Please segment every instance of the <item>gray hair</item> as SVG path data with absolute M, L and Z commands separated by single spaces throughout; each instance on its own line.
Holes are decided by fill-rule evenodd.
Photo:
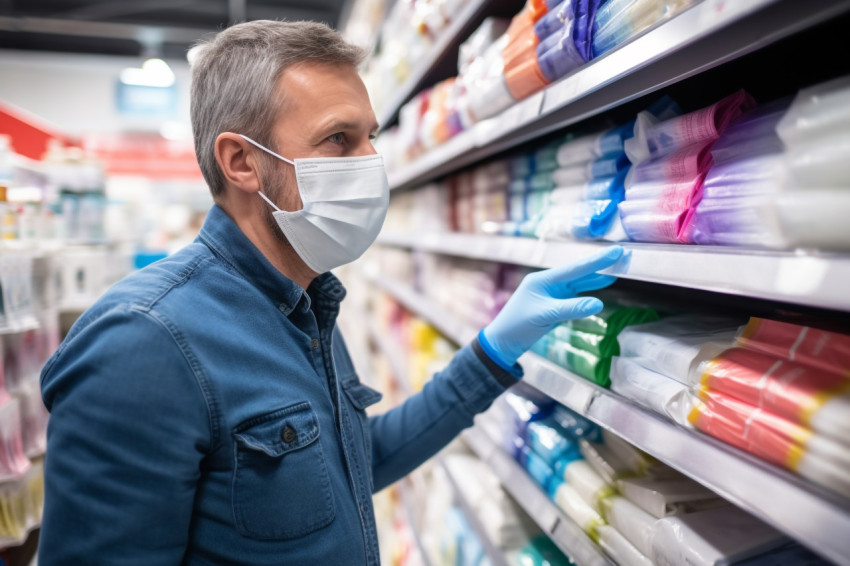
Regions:
M 340 34 L 324 24 L 312 22 L 292 22 L 257 20 L 234 25 L 199 43 L 193 65 L 190 108 L 195 150 L 200 168 L 214 199 L 222 194 L 225 186 L 224 178 L 215 160 L 214 149 L 215 140 L 220 133 L 229 131 L 245 135 L 274 150 L 271 131 L 281 107 L 275 100 L 277 82 L 284 71 L 291 66 L 307 62 L 359 66 L 366 54 L 364 50 L 345 41 Z

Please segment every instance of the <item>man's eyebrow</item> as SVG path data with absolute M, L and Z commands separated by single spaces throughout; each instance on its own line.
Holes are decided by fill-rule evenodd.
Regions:
M 335 120 L 322 127 L 322 133 L 334 133 L 344 131 L 356 130 L 360 128 L 360 124 L 356 122 L 341 120 Z M 380 127 L 377 123 L 375 123 L 370 129 L 370 133 L 375 134 L 379 131 Z

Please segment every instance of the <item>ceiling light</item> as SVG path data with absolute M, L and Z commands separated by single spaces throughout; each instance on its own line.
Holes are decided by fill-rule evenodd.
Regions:
M 147 60 L 143 63 L 141 68 L 135 68 L 129 67 L 122 70 L 120 76 L 120 81 L 125 84 L 129 85 L 159 87 L 169 87 L 173 85 L 175 81 L 175 76 L 172 70 L 164 60 L 157 58 L 152 58 Z

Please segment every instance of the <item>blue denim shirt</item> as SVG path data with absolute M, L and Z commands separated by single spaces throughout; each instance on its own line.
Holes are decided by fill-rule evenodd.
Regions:
M 39 551 L 39 566 L 207 564 L 379 564 L 379 557 L 371 494 L 402 477 L 449 442 L 520 375 L 499 369 L 475 342 L 460 350 L 448 367 L 401 407 L 368 419 L 364 410 L 381 396 L 359 381 L 335 322 L 345 290 L 331 273 L 318 277 L 306 291 L 277 271 L 222 210 L 214 205 L 197 240 L 187 248 L 120 281 L 78 320 L 42 372 L 43 397 L 51 415 L 48 431 L 44 514 Z

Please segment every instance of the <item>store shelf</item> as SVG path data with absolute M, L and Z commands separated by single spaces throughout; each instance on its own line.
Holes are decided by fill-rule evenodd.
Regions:
M 850 279 L 850 255 L 807 251 L 784 252 L 752 250 L 713 246 L 692 246 L 661 244 L 628 243 L 622 243 L 631 253 L 631 257 L 608 272 L 623 278 L 736 295 L 755 297 L 815 307 L 850 311 L 850 295 L 847 291 L 847 283 Z M 431 233 L 423 235 L 381 234 L 378 244 L 464 257 L 543 268 L 563 265 L 598 251 L 609 243 L 556 242 L 522 238 L 454 233 Z
M 527 353 L 519 360 L 525 371 L 524 381 L 714 491 L 721 496 L 791 536 L 818 553 L 838 564 L 850 566 L 850 501 L 733 447 L 702 434 L 682 428 L 534 354 Z M 476 331 L 426 298 L 395 282 L 382 281 L 376 278 L 372 281 L 392 294 L 409 309 L 433 324 L 458 344 L 465 344 Z
M 483 13 L 495 2 L 492 0 L 467 0 L 464 4 L 459 13 L 454 16 L 451 22 L 429 48 L 423 59 L 419 61 L 402 85 L 397 89 L 387 103 L 377 110 L 378 118 L 382 128 L 390 126 L 394 121 L 402 105 L 431 82 L 427 80 L 430 73 L 470 34 L 483 18 Z
M 491 468 L 507 491 L 513 498 L 564 553 L 571 557 L 580 566 L 611 566 L 610 562 L 584 532 L 557 507 L 543 492 L 523 468 L 499 448 L 483 430 L 473 427 L 462 434 L 463 440 L 477 456 Z
M 438 462 L 445 472 L 454 492 L 454 499 L 465 516 L 470 527 L 475 533 L 481 543 L 485 553 L 493 566 L 509 566 L 509 563 L 503 551 L 495 545 L 484 528 L 477 513 L 468 500 L 465 493 L 460 487 L 459 483 L 441 457 L 438 456 Z
M 401 500 L 405 513 L 416 543 L 421 559 L 423 566 L 431 566 L 431 562 L 430 557 L 422 541 L 421 536 L 422 530 L 414 510 L 414 505 L 411 499 L 413 497 L 407 480 L 402 480 L 399 485 Z
M 394 377 L 402 393 L 405 397 L 409 397 L 414 393 L 407 379 L 408 375 L 406 361 L 401 346 L 383 332 L 381 330 L 376 323 L 374 317 L 365 317 L 369 339 L 377 346 L 379 350 L 385 357 L 389 364 Z
M 637 38 L 582 67 L 536 95 L 521 101 L 498 116 L 481 122 L 411 163 L 389 173 L 390 188 L 399 189 L 419 185 L 518 145 L 586 119 L 742 56 L 850 10 L 850 0 L 740 0 L 733 2 L 725 0 L 704 0 L 685 11 L 657 25 Z

